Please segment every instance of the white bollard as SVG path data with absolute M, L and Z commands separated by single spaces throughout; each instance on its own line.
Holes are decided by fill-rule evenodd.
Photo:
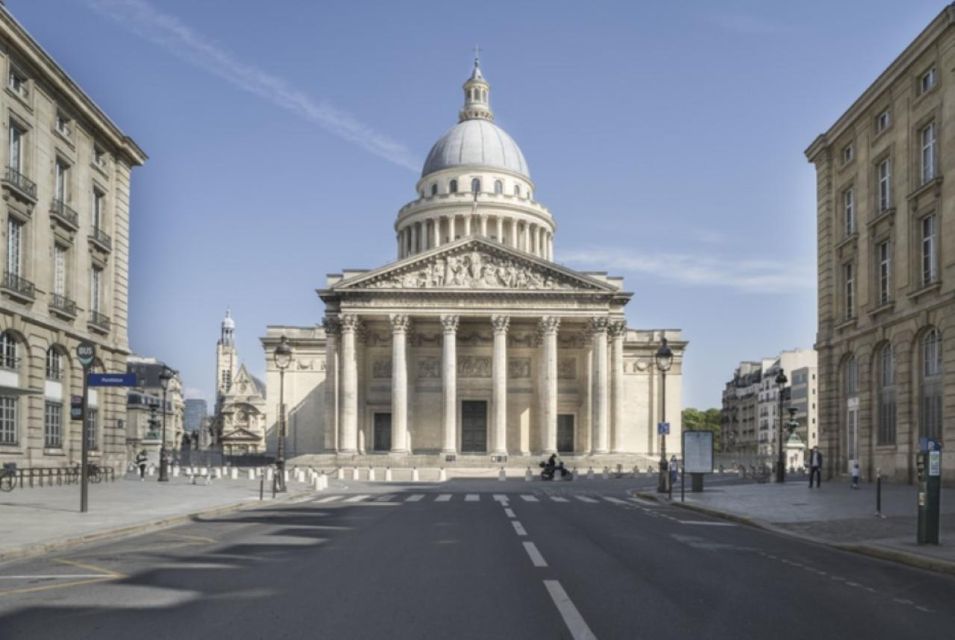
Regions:
M 199 472 L 201 476 L 202 475 L 205 476 L 210 476 L 209 471 L 206 467 L 202 467 Z
M 179 477 L 180 473 L 180 468 L 177 464 L 172 467 L 172 477 Z
M 592 467 L 589 467 L 587 473 L 587 479 L 589 480 L 593 480 L 594 478 L 594 472 Z
M 506 472 L 504 467 L 502 466 L 499 471 L 498 478 L 499 481 L 506 481 Z
M 443 466 L 439 469 L 438 480 L 440 482 L 444 482 L 448 479 L 447 478 L 446 472 Z
M 392 471 L 390 467 L 386 467 L 385 474 L 384 478 L 385 482 L 392 482 Z
M 324 472 L 319 474 L 317 479 L 319 484 L 319 489 L 326 489 L 328 486 L 328 478 Z
M 150 465 L 148 469 L 148 474 L 149 476 L 153 476 L 155 472 L 155 467 L 151 465 Z
M 239 471 L 238 467 L 232 467 L 231 472 L 231 477 L 233 480 L 237 480 L 239 476 Z
M 256 470 L 251 468 L 247 470 L 248 481 L 249 480 L 254 480 L 256 477 Z
M 413 467 L 412 472 L 411 482 L 418 482 L 419 480 L 419 476 L 418 471 L 416 467 Z
M 528 465 L 525 475 L 525 481 L 527 482 L 531 482 L 533 478 L 531 470 L 531 469 Z
M 373 483 L 376 479 L 375 471 L 373 467 L 369 467 L 368 474 L 368 481 Z
M 284 480 L 286 485 L 287 485 L 289 481 L 290 475 L 288 470 L 285 470 L 283 476 L 284 474 Z
M 359 479 L 359 471 L 357 467 L 353 467 L 352 470 L 352 478 L 350 478 L 354 481 L 358 481 Z
M 274 472 L 272 468 L 268 467 L 266 470 L 265 474 L 265 478 L 266 482 L 271 483 L 273 480 Z
M 338 467 L 336 471 L 336 479 L 339 480 L 344 480 L 344 471 L 343 467 Z

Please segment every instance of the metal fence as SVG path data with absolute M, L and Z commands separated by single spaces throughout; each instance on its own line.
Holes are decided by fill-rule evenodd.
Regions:
M 80 465 L 74 467 L 26 468 L 17 467 L 14 471 L 14 486 L 21 488 L 29 488 L 49 486 L 59 486 L 80 483 L 81 471 Z M 111 467 L 98 467 L 100 481 L 115 481 L 115 470 Z

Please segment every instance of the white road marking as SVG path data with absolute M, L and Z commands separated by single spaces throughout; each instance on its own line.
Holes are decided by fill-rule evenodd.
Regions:
M 344 496 L 328 496 L 313 501 L 319 503 L 328 503 L 339 500 Z
M 635 497 L 631 497 L 627 500 L 643 506 L 654 507 L 659 506 L 659 504 L 653 501 L 647 500 L 640 498 Z
M 35 575 L 20 575 L 0 576 L 0 580 L 25 580 L 34 579 L 41 580 L 64 579 L 76 579 L 95 578 L 112 577 L 108 574 L 101 574 L 55 574 L 45 575 L 41 574 Z
M 596 640 L 596 636 L 591 631 L 581 615 L 563 588 L 557 580 L 544 580 L 544 584 L 569 630 L 573 640 Z
M 350 497 L 343 501 L 347 503 L 352 503 L 359 502 L 366 499 L 371 495 L 363 494 L 362 495 L 358 495 Z
M 515 518 L 516 516 L 513 510 L 509 508 L 505 508 L 504 511 L 506 515 L 510 518 Z
M 529 541 L 523 543 L 523 545 L 535 567 L 547 567 L 548 565 L 534 543 Z
M 526 536 L 527 532 L 519 521 L 513 520 L 511 522 L 518 536 Z
M 550 496 L 550 499 L 555 502 L 565 503 L 568 502 L 568 499 L 561 496 Z
M 537 502 L 539 501 L 537 497 L 529 494 L 521 494 L 521 497 L 524 501 L 529 502 Z
M 405 502 L 416 502 L 421 500 L 426 496 L 423 494 L 412 494 L 406 498 Z
M 509 503 L 509 497 L 505 494 L 493 494 L 493 499 L 503 504 L 505 504 Z
M 593 498 L 588 497 L 586 496 L 578 495 L 574 497 L 583 502 L 590 503 L 598 503 L 599 501 Z
M 480 501 L 480 495 L 478 494 L 467 494 L 465 497 L 465 501 L 468 502 L 475 502 Z
M 709 521 L 685 521 L 679 520 L 680 524 L 693 525 L 709 526 L 732 527 L 738 526 L 734 523 L 727 522 Z
M 626 501 L 615 497 L 607 496 L 603 496 L 603 499 L 609 502 L 617 504 L 627 504 L 627 502 Z
M 435 502 L 447 502 L 451 500 L 452 494 L 441 494 L 436 497 Z
M 375 502 L 388 502 L 397 496 L 390 494 L 385 494 L 374 499 Z

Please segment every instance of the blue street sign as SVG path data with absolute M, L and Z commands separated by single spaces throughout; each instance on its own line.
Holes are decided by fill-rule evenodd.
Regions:
M 658 425 L 658 435 L 669 435 L 670 431 L 670 424 L 667 422 L 659 422 Z
M 137 383 L 135 373 L 90 373 L 88 376 L 88 387 L 134 387 Z

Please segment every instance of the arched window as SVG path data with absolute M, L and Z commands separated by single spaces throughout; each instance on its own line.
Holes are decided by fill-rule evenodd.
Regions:
M 514 189 L 514 195 L 516 196 L 520 196 L 521 194 L 521 189 L 520 185 L 515 184 Z
M 15 370 L 18 368 L 18 347 L 16 339 L 11 332 L 5 331 L 0 336 L 0 368 Z
M 921 368 L 919 425 L 920 436 L 929 438 L 940 439 L 942 432 L 942 403 L 943 397 L 942 374 L 942 338 L 937 329 L 933 328 L 926 332 L 922 338 L 920 353 L 922 364 Z
M 879 352 L 877 358 L 877 367 L 878 375 L 877 380 L 878 416 L 877 445 L 888 445 L 895 444 L 896 438 L 896 406 L 895 383 L 895 363 L 894 354 L 891 344 L 885 344 Z
M 479 193 L 481 190 L 481 182 L 479 178 L 474 178 L 471 182 L 471 193 Z
M 431 188 L 431 195 L 433 196 L 437 195 L 438 191 L 438 186 L 436 183 L 432 183 Z
M 55 346 L 51 346 L 47 351 L 46 358 L 46 369 L 45 374 L 47 380 L 56 381 L 60 381 L 63 376 L 63 355 Z
M 452 193 L 457 193 L 458 191 L 458 183 L 456 179 L 452 179 L 449 184 L 449 192 Z
M 494 184 L 494 193 L 497 194 L 502 194 L 503 192 L 503 185 L 502 181 L 498 180 L 496 180 Z
M 846 461 L 855 461 L 859 460 L 859 440 L 858 417 L 859 409 L 858 386 L 858 368 L 857 361 L 853 355 L 844 362 L 843 375 L 844 402 L 843 406 L 845 413 Z
M 844 367 L 844 389 L 846 397 L 852 397 L 858 395 L 858 368 L 856 360 L 854 356 L 850 356 L 846 361 Z

